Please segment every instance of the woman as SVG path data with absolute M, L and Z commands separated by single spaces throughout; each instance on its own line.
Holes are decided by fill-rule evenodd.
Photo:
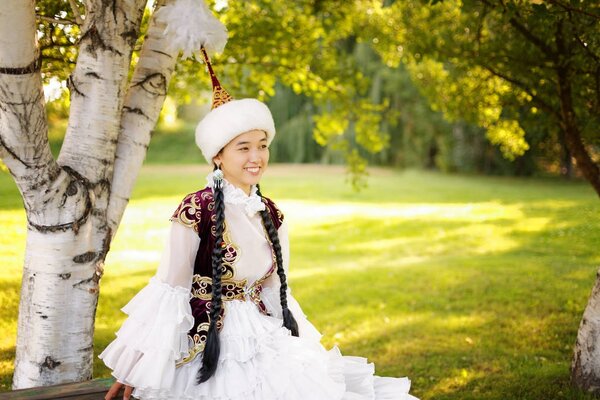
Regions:
M 287 286 L 289 251 L 287 224 L 283 215 L 271 200 L 261 195 L 258 184 L 268 165 L 270 144 L 275 135 L 273 119 L 268 107 L 256 99 L 234 100 L 222 89 L 203 51 L 213 83 L 213 108 L 196 128 L 196 143 L 215 170 L 208 176 L 208 187 L 184 197 L 172 216 L 169 238 L 156 275 L 122 310 L 130 316 L 117 333 L 117 337 L 100 355 L 117 380 L 104 398 L 111 399 L 125 385 L 125 399 L 132 395 L 141 399 L 258 400 L 416 399 L 408 393 L 410 382 L 407 378 L 382 378 L 373 375 L 375 367 L 363 358 L 342 356 L 336 346 L 327 352 L 320 343 L 321 335 L 306 318 Z

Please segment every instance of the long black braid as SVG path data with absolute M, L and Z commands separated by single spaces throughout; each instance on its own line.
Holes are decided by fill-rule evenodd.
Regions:
M 208 380 L 216 371 L 220 353 L 220 343 L 218 334 L 217 323 L 222 308 L 221 287 L 222 265 L 224 252 L 223 243 L 223 236 L 225 216 L 224 211 L 225 206 L 222 188 L 214 186 L 214 195 L 216 219 L 215 226 L 216 231 L 215 246 L 212 253 L 212 294 L 210 310 L 210 323 L 203 355 L 202 365 L 198 373 L 197 380 L 199 384 Z M 277 230 L 274 225 L 268 209 L 264 209 L 260 214 L 276 255 L 277 271 L 281 283 L 280 292 L 280 299 L 283 317 L 283 325 L 290 330 L 293 336 L 298 336 L 298 325 L 287 305 L 287 281 L 284 269 L 280 242 Z M 262 197 L 258 184 L 257 186 L 257 194 Z
M 210 323 L 207 335 L 203 356 L 202 365 L 198 373 L 197 380 L 199 384 L 208 380 L 215 372 L 217 368 L 220 352 L 220 343 L 218 333 L 217 324 L 222 308 L 222 288 L 221 283 L 223 256 L 224 255 L 223 236 L 225 216 L 224 212 L 225 210 L 224 197 L 222 188 L 214 186 L 214 196 L 216 219 L 215 226 L 216 232 L 215 245 L 212 252 L 212 295 L 210 309 Z
M 283 321 L 283 325 L 289 330 L 290 330 L 293 336 L 299 336 L 297 323 L 292 313 L 288 308 L 287 299 L 287 281 L 283 263 L 282 252 L 277 229 L 275 227 L 270 214 L 269 210 L 266 206 L 264 210 L 260 212 L 261 217 L 276 255 L 277 269 L 277 273 L 279 276 L 281 285 L 280 288 L 280 301 L 282 309 Z M 257 183 L 257 194 L 262 198 L 259 185 Z

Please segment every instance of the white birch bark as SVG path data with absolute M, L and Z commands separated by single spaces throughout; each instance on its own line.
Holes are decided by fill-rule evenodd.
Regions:
M 571 367 L 571 380 L 573 384 L 582 389 L 596 394 L 600 394 L 600 347 L 599 343 L 600 331 L 600 269 L 596 277 L 596 282 L 590 296 L 581 321 L 574 350 L 574 355 Z
M 88 1 L 77 66 L 70 80 L 71 110 L 67 135 L 57 163 L 51 155 L 48 144 L 45 108 L 37 49 L 33 0 L 3 0 L 0 6 L 0 155 L 12 174 L 23 197 L 28 221 L 28 232 L 19 313 L 16 357 L 13 388 L 17 389 L 90 379 L 92 373 L 94 320 L 98 297 L 98 283 L 102 274 L 103 264 L 146 151 L 151 130 L 156 122 L 177 55 L 164 51 L 156 26 L 139 61 L 130 91 L 126 93 L 128 72 L 133 45 L 137 38 L 145 0 Z M 113 187 L 118 188 L 111 214 L 110 223 L 108 205 Z M 119 153 L 115 170 L 115 158 Z
M 115 232 L 129 200 L 130 195 L 144 160 L 150 142 L 151 132 L 155 125 L 166 96 L 169 82 L 176 64 L 177 52 L 168 48 L 167 37 L 164 33 L 165 26 L 152 19 L 147 32 L 124 104 L 115 161 L 111 192 L 108 208 L 108 223 L 111 230 Z M 155 5 L 159 7 L 165 2 L 161 1 Z

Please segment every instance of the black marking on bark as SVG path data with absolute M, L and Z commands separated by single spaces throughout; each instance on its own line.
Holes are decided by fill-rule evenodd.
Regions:
M 86 346 L 88 347 L 81 348 L 76 351 L 81 352 L 82 352 L 86 353 L 91 351 L 93 350 L 93 346 Z
M 68 280 L 71 276 L 71 273 L 61 273 L 63 274 L 59 274 L 59 277 L 64 280 Z
M 84 75 L 87 76 L 89 76 L 94 78 L 97 79 L 102 80 L 102 78 L 95 72 L 88 72 Z
M 88 282 L 92 282 L 94 278 L 92 277 L 80 281 L 72 285 L 73 288 L 79 288 L 77 287 L 90 283 Z
M 117 23 L 117 0 L 112 0 L 112 11 L 114 22 Z
M 30 64 L 24 67 L 0 67 L 0 74 L 13 75 L 25 75 L 34 73 L 40 71 L 41 67 L 41 57 L 37 56 Z
M 82 97 L 86 97 L 86 96 L 83 92 L 79 90 L 77 85 L 76 85 L 72 75 L 70 75 L 67 81 L 67 86 L 71 94 L 76 94 L 82 96 Z
M 109 51 L 114 53 L 120 56 L 124 55 L 115 48 L 107 43 L 102 37 L 94 22 L 92 23 L 88 30 L 84 32 L 81 36 L 80 41 L 83 44 L 86 39 L 90 41 L 86 45 L 86 49 L 95 57 L 97 57 L 97 50 L 100 49 L 104 51 Z
M 72 196 L 76 194 L 78 192 L 77 185 L 76 181 L 71 181 L 68 186 L 66 190 L 66 195 L 68 196 Z
M 99 282 L 102 277 L 104 273 L 104 263 L 101 261 L 99 261 L 96 265 L 95 272 L 93 276 L 93 280 L 96 284 L 99 283 Z
M 37 104 L 39 100 L 40 96 L 38 96 L 32 100 L 24 101 L 14 101 L 16 102 L 5 101 L 4 104 L 11 106 L 29 106 Z
M 103 262 L 108 252 L 109 252 L 110 246 L 112 239 L 112 229 L 108 228 L 102 242 L 102 248 L 99 254 L 99 259 Z
M 40 364 L 40 373 L 45 369 L 53 370 L 54 369 L 58 366 L 62 364 L 60 363 L 62 362 L 54 360 L 51 356 L 47 356 L 44 361 L 44 362 Z
M 78 221 L 75 221 L 72 226 L 73 231 L 75 235 L 77 235 L 79 231 L 80 225 Z
M 82 175 L 77 171 L 71 167 L 69 166 L 62 166 L 63 170 L 68 173 L 71 177 L 78 181 L 86 188 L 91 188 L 92 186 L 88 179 Z
M 125 106 L 123 107 L 123 111 L 130 113 L 136 114 L 142 116 L 147 119 L 150 120 L 150 119 L 140 108 L 136 108 Z
M 62 170 L 69 174 L 72 180 L 77 182 L 86 189 L 85 198 L 85 207 L 82 213 L 82 216 L 75 221 L 63 224 L 53 225 L 41 225 L 33 223 L 28 217 L 28 224 L 33 228 L 40 232 L 44 233 L 48 232 L 65 231 L 72 229 L 76 235 L 77 234 L 80 226 L 84 224 L 89 216 L 92 208 L 92 202 L 89 191 L 91 186 L 88 180 L 75 170 L 68 166 L 62 166 Z
M 142 89 L 151 94 L 155 96 L 165 96 L 167 92 L 167 80 L 164 74 L 156 72 L 146 76 L 141 80 L 133 84 L 132 87 L 137 86 L 141 86 Z
M 97 193 L 106 191 L 106 192 L 110 193 L 111 185 L 111 183 L 109 179 L 103 178 L 96 183 L 95 188 L 95 192 Z M 100 161 L 106 166 L 107 166 L 111 165 L 111 161 L 109 160 L 104 159 Z M 106 210 L 101 210 L 104 211 Z
M 73 262 L 81 264 L 82 263 L 86 263 L 90 262 L 95 259 L 98 253 L 94 252 L 95 251 L 90 251 L 73 257 Z
M 137 40 L 138 34 L 138 30 L 136 29 L 129 29 L 129 30 L 122 32 L 120 35 L 123 39 L 130 47 L 134 45 Z
M 39 316 L 43 319 L 47 319 L 49 317 L 46 315 L 41 315 Z
M 165 56 L 171 59 L 174 57 L 172 55 L 162 51 L 154 49 L 151 50 L 151 51 Z
M 28 168 L 32 168 L 32 166 L 28 164 L 18 156 L 14 150 L 8 146 L 6 144 L 0 135 L 0 146 L 4 148 L 12 157 Z
M 148 149 L 149 145 L 149 143 L 142 142 L 133 140 L 131 143 L 135 146 L 142 147 L 145 149 Z M 126 200 L 128 201 L 129 199 L 127 198 Z

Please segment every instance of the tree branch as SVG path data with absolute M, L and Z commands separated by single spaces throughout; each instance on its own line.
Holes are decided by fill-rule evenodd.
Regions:
M 600 168 L 591 157 L 582 140 L 580 127 L 573 100 L 570 62 L 566 61 L 558 65 L 556 70 L 558 82 L 558 91 L 560 103 L 560 116 L 559 123 L 565 135 L 565 140 L 570 151 L 576 159 L 578 167 L 600 197 Z M 571 50 L 564 38 L 563 25 L 562 18 L 557 25 L 555 35 L 555 39 L 558 51 L 563 55 L 570 56 Z
M 511 16 L 508 20 L 511 25 L 519 32 L 530 42 L 538 48 L 549 58 L 553 60 L 557 59 L 557 53 L 541 39 L 534 34 L 525 24 L 515 18 L 516 17 Z M 500 0 L 500 4 L 506 13 L 510 13 L 505 3 L 501 0 Z M 483 3 L 493 7 L 494 5 L 488 0 L 481 0 Z
M 574 21 L 573 20 L 571 12 L 569 12 L 568 17 L 573 29 L 575 38 L 578 43 L 591 58 L 598 64 L 600 63 L 600 57 L 593 52 L 589 47 L 589 45 L 582 40 L 579 34 L 578 27 L 578 22 Z
M 25 200 L 52 174 L 58 169 L 50 151 L 47 138 L 47 129 L 46 114 L 40 70 L 40 61 L 36 41 L 34 2 L 21 0 L 3 0 L 3 13 L 0 13 L 0 58 L 4 65 L 0 65 L 0 144 L 4 149 L 2 156 Z
M 108 223 L 114 235 L 116 232 L 147 151 L 150 141 L 150 134 L 156 123 L 167 92 L 168 85 L 177 61 L 177 51 L 169 50 L 168 38 L 163 34 L 165 27 L 152 18 L 149 24 L 148 30 L 140 52 L 140 57 L 135 69 L 125 100 L 122 113 L 113 175 L 111 182 L 111 190 L 108 208 Z M 155 10 L 159 8 L 162 2 L 157 2 Z
M 545 0 L 552 4 L 556 5 L 566 10 L 574 12 L 591 17 L 597 20 L 600 20 L 600 15 L 597 15 L 593 13 L 574 7 L 557 0 Z
M 110 182 L 114 161 L 116 144 L 119 132 L 119 124 L 127 83 L 129 69 L 134 43 L 139 33 L 145 0 L 109 1 L 89 1 L 88 13 L 83 23 L 77 62 L 71 77 L 71 88 L 76 88 L 76 92 L 72 92 L 69 123 L 58 161 L 61 165 L 71 167 L 93 183 Z
M 84 20 L 77 4 L 75 0 L 69 0 L 69 3 L 73 12 L 75 16 L 76 21 L 78 25 L 83 25 L 84 21 Z
M 516 79 L 498 71 L 488 65 L 481 63 L 482 67 L 484 68 L 494 75 L 518 87 L 524 91 L 543 109 L 552 115 L 560 119 L 560 111 L 556 110 L 548 103 L 535 94 L 526 84 Z
M 541 39 L 534 34 L 523 24 L 514 17 L 510 17 L 509 21 L 514 28 L 518 31 L 528 40 L 542 51 L 549 59 L 556 60 L 557 56 L 556 52 Z
M 49 17 L 41 15 L 36 15 L 36 17 L 40 20 L 52 23 L 67 25 L 78 25 L 78 23 L 74 21 L 66 19 L 64 19 L 53 17 Z

